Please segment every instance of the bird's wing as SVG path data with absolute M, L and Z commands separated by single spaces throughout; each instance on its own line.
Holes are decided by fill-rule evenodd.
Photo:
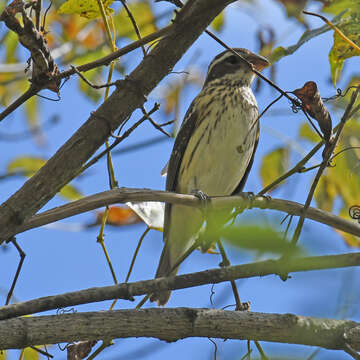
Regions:
M 179 171 L 184 153 L 192 134 L 195 128 L 196 123 L 197 115 L 193 110 L 194 106 L 194 100 L 188 110 L 185 116 L 181 127 L 177 135 L 168 165 L 167 171 L 166 188 L 167 191 L 176 191 L 178 173 Z M 169 230 L 169 224 L 171 212 L 171 204 L 167 203 L 165 206 L 164 231 L 164 239 L 167 239 L 167 235 Z

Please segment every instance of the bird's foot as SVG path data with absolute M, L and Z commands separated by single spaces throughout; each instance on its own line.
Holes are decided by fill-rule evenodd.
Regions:
M 195 189 L 190 192 L 201 201 L 201 209 L 205 216 L 206 218 L 206 213 L 207 213 L 210 201 L 210 197 L 200 189 Z

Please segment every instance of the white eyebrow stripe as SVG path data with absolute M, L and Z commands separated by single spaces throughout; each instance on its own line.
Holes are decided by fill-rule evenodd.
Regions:
M 228 52 L 226 52 L 226 53 L 222 55 L 219 59 L 214 60 L 209 66 L 207 74 L 209 74 L 214 67 L 215 66 L 219 63 L 223 61 L 226 58 L 230 56 L 228 55 L 233 55 L 232 53 Z

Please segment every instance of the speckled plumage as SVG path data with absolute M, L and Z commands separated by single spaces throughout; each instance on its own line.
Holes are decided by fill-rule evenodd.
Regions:
M 237 58 L 228 50 L 215 57 L 209 66 L 207 77 L 204 85 L 201 91 L 189 107 L 180 130 L 175 141 L 168 168 L 166 190 L 182 193 L 190 193 L 196 190 L 200 190 L 210 196 L 230 195 L 237 191 L 242 190 L 251 167 L 257 143 L 258 131 L 258 125 L 249 133 L 250 126 L 256 119 L 258 115 L 258 107 L 250 86 L 254 76 L 248 64 Z M 157 271 L 156 277 L 176 275 L 178 268 L 169 273 L 179 257 L 185 253 L 195 239 L 203 223 L 203 216 L 199 209 L 184 206 L 167 204 L 165 210 L 164 237 L 165 243 Z M 238 52 L 255 66 L 259 65 L 260 69 L 267 65 L 267 60 L 244 49 L 234 49 Z M 164 305 L 168 300 L 171 292 L 161 292 L 152 296 L 151 301 L 157 300 L 160 305 Z M 246 136 L 246 141 L 243 145 Z

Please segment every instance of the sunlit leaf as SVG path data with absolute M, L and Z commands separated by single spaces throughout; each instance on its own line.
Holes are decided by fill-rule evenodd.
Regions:
M 83 196 L 80 191 L 73 186 L 74 185 L 66 184 L 59 192 L 59 194 L 63 197 L 68 200 L 74 201 L 79 199 Z
M 7 358 L 7 351 L 5 350 L 0 350 L 0 360 L 6 360 Z M 1 4 L 0 7 L 1 9 Z
M 235 247 L 244 250 L 251 250 L 260 253 L 270 253 L 281 254 L 289 249 L 289 243 L 280 232 L 269 226 L 251 225 L 244 225 L 242 226 L 232 226 L 228 227 L 221 232 L 221 236 L 229 243 Z
M 130 11 L 135 20 L 140 32 L 141 36 L 145 36 L 157 30 L 155 19 L 151 8 L 149 2 L 145 1 L 138 1 L 127 4 Z M 137 40 L 138 38 L 134 29 L 134 27 L 128 15 L 127 11 L 123 8 L 114 18 L 117 32 L 121 37 L 127 37 L 133 40 Z
M 355 247 L 360 247 L 360 238 L 353 235 L 336 229 L 335 231 L 343 238 L 348 246 Z M 340 211 L 339 216 L 349 221 L 350 220 L 351 222 L 351 219 L 349 215 L 349 210 L 348 208 L 344 208 Z
M 324 12 L 330 13 L 335 15 L 343 11 L 348 10 L 352 12 L 360 12 L 360 2 L 356 0 L 327 0 L 322 10 Z
M 264 186 L 268 185 L 284 173 L 288 169 L 289 161 L 289 149 L 284 147 L 280 147 L 272 151 L 264 156 L 260 170 L 260 175 Z
M 62 4 L 58 11 L 61 14 L 77 14 L 88 19 L 92 19 L 96 18 L 101 17 L 99 6 L 97 0 L 68 0 Z M 113 3 L 114 0 L 102 0 L 104 8 L 106 14 L 113 14 L 113 9 L 108 7 Z
M 307 122 L 301 125 L 299 131 L 299 136 L 302 138 L 307 140 L 311 142 L 318 142 L 321 140 L 319 136 L 310 126 Z
M 4 41 L 2 45 L 3 45 L 6 52 L 6 56 L 5 61 L 7 63 L 14 63 L 18 61 L 18 58 L 16 53 L 19 43 L 18 37 L 16 33 L 12 31 L 8 31 L 5 37 Z
M 345 60 L 354 56 L 359 56 L 360 52 L 356 49 L 355 49 L 336 32 L 334 32 L 334 43 L 332 48 L 329 54 L 329 60 L 331 68 L 331 74 L 333 83 L 335 88 L 337 82 L 340 78 L 343 66 Z M 339 29 L 351 40 L 356 44 L 360 46 L 360 14 L 354 13 L 344 18 L 338 26 Z
M 312 30 L 306 30 L 300 38 L 298 42 L 295 44 L 286 48 L 281 46 L 274 49 L 273 53 L 269 58 L 270 62 L 273 63 L 279 61 L 282 57 L 287 56 L 292 54 L 300 47 L 305 44 L 309 40 L 318 36 L 330 30 L 330 28 L 327 24 L 320 27 Z M 341 19 L 345 12 L 342 12 L 331 20 L 334 25 L 338 25 L 340 23 Z
M 218 32 L 221 31 L 224 25 L 225 21 L 225 13 L 224 11 L 215 17 L 215 18 L 212 22 L 210 26 L 216 31 Z
M 320 180 L 314 194 L 314 199 L 316 200 L 317 206 L 321 209 L 326 211 L 331 212 L 333 208 L 334 200 L 338 193 L 338 190 L 336 185 L 332 180 L 332 179 L 325 175 L 323 175 L 320 179 Z
M 330 212 L 334 212 L 335 199 L 339 200 L 342 209 L 339 215 L 349 220 L 348 209 L 354 205 L 360 204 L 360 153 L 359 149 L 352 149 L 351 146 L 358 146 L 360 135 L 360 124 L 353 120 L 348 122 L 343 130 L 339 146 L 335 149 L 335 154 L 339 153 L 332 161 L 332 167 L 328 168 L 326 175 L 323 175 L 316 189 L 314 198 L 318 207 Z M 339 232 L 348 244 L 358 243 L 358 240 L 349 235 Z M 347 150 L 340 153 L 339 154 L 340 150 Z
M 17 158 L 9 163 L 8 166 L 8 171 L 9 173 L 16 172 L 21 172 L 26 176 L 31 176 L 41 168 L 46 162 L 46 160 L 42 158 L 31 157 L 24 156 L 26 157 L 21 157 Z
M 26 360 L 39 360 L 40 358 L 40 353 L 35 350 L 29 347 L 28 347 L 24 349 L 24 354 L 23 359 Z

